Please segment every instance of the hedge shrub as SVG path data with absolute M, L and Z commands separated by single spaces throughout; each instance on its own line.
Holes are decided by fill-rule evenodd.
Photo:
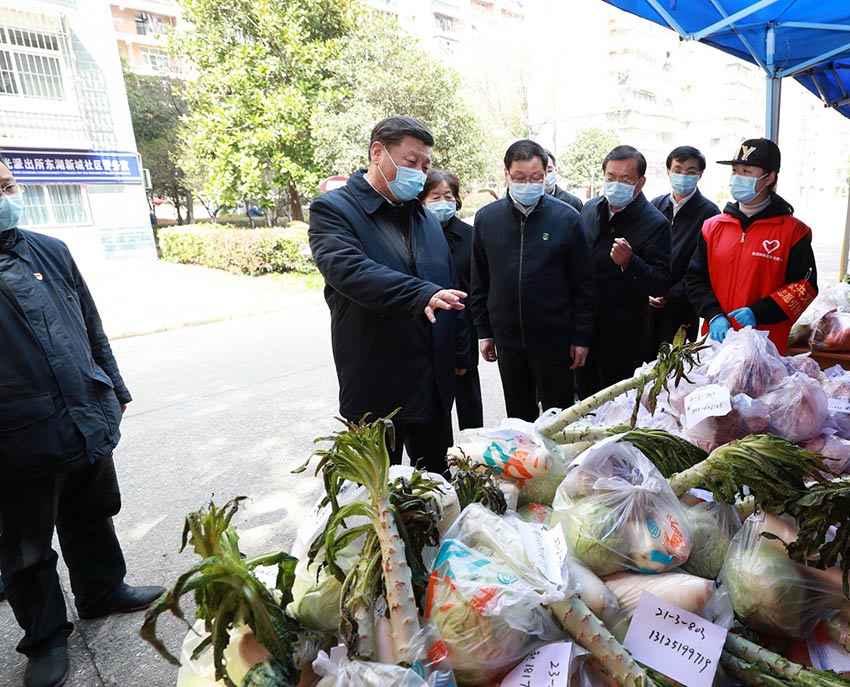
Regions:
M 164 228 L 157 233 L 162 258 L 172 262 L 198 265 L 253 276 L 271 273 L 295 272 L 307 274 L 318 272 L 310 254 L 307 233 L 307 225 L 303 223 L 293 223 L 285 228 L 267 228 L 247 229 L 224 225 L 192 225 Z

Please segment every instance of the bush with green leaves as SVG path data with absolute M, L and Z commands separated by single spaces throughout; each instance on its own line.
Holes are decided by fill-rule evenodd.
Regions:
M 244 229 L 226 225 L 207 226 L 195 225 L 165 228 L 158 232 L 159 244 L 162 258 L 172 262 L 198 265 L 253 276 L 274 273 L 295 272 L 309 275 L 318 272 L 310 254 L 306 225 L 302 223 L 294 223 L 286 228 L 270 228 Z

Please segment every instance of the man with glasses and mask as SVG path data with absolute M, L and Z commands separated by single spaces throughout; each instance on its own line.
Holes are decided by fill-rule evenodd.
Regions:
M 684 326 L 688 340 L 695 341 L 699 334 L 698 329 L 699 320 L 688 298 L 686 286 L 686 273 L 704 221 L 721 212 L 715 204 L 701 194 L 697 186 L 706 166 L 705 156 L 693 146 L 680 146 L 673 149 L 667 157 L 666 164 L 671 189 L 670 193 L 654 198 L 651 202 L 667 219 L 672 225 L 671 289 L 665 294 L 649 296 L 650 324 L 647 359 L 656 357 L 661 341 L 671 342 L 680 327 Z
M 411 117 L 393 116 L 379 122 L 372 131 L 368 154 L 369 168 L 355 172 L 344 186 L 317 198 L 311 205 L 309 235 L 313 257 L 326 282 L 325 297 L 331 316 L 332 346 L 339 384 L 340 413 L 349 420 L 358 421 L 367 412 L 375 419 L 400 409 L 393 418 L 396 442 L 390 460 L 399 464 L 403 446 L 412 461 L 431 471 L 444 472 L 447 448 L 452 444 L 451 412 L 455 371 L 468 368 L 469 342 L 466 326 L 456 327 L 455 320 L 467 294 L 454 288 L 450 251 L 438 219 L 418 201 L 430 166 L 434 138 L 421 122 Z
M 671 284 L 671 231 L 669 222 L 645 197 L 642 191 L 645 184 L 646 159 L 636 148 L 622 144 L 609 152 L 602 162 L 604 180 L 603 195 L 586 202 L 582 212 L 599 290 L 596 326 L 587 365 L 576 374 L 579 396 L 585 398 L 604 388 L 629 377 L 644 361 L 649 320 L 647 304 L 648 297 L 667 293 Z
M 23 680 L 26 687 L 57 687 L 65 682 L 69 669 L 67 639 L 74 626 L 67 620 L 65 602 L 56 570 L 57 555 L 51 547 L 55 529 L 68 570 L 79 618 L 87 619 L 147 608 L 165 589 L 161 587 L 132 587 L 124 583 L 125 561 L 111 520 L 120 510 L 120 495 L 112 454 L 120 436 L 119 426 L 123 410 L 131 399 L 117 366 L 92 297 L 65 244 L 54 238 L 19 229 L 24 209 L 23 190 L 0 157 L 0 369 L 0 571 L 14 615 L 25 634 L 16 649 L 29 657 Z
M 687 275 L 688 294 L 699 316 L 705 320 L 703 329 L 714 341 L 723 342 L 730 328 L 751 327 L 766 331 L 780 353 L 784 355 L 791 327 L 817 294 L 817 272 L 811 244 L 812 230 L 793 216 L 793 207 L 776 193 L 781 156 L 778 146 L 767 138 L 745 140 L 737 150 L 734 159 L 717 162 L 732 167 L 729 189 L 734 201 L 727 204 L 723 212 L 704 223 Z
M 474 219 L 471 293 L 469 301 L 483 359 L 498 364 L 508 416 L 534 421 L 543 409 L 568 407 L 574 403 L 573 371 L 585 364 L 592 335 L 596 295 L 595 280 L 580 215 L 572 208 L 544 192 L 548 153 L 532 140 L 520 140 L 511 145 L 504 156 L 505 176 L 508 191 L 505 197 L 480 209 Z

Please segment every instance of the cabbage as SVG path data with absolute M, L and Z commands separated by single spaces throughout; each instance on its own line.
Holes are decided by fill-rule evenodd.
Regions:
M 556 516 L 562 524 L 568 549 L 572 555 L 598 575 L 605 575 L 623 569 L 623 558 L 620 552 L 625 544 L 623 534 L 619 526 L 617 514 L 613 509 L 594 499 L 585 499 L 562 511 L 556 511 Z
M 740 521 L 734 507 L 729 504 L 717 503 L 706 503 L 685 509 L 693 538 L 693 542 L 690 555 L 682 567 L 688 573 L 707 579 L 716 579 L 723 564 L 730 543 L 735 533 L 740 527 Z

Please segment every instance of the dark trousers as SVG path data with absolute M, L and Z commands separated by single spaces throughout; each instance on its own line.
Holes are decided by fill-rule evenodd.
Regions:
M 459 429 L 483 427 L 483 411 L 480 379 L 477 365 L 472 365 L 464 375 L 455 375 L 454 379 L 455 397 L 455 405 Z
M 576 387 L 579 398 L 585 399 L 599 391 L 625 379 L 632 377 L 636 368 L 641 365 L 641 360 L 631 355 L 627 355 L 617 358 L 611 355 L 603 364 L 591 360 L 583 367 L 576 370 Z
M 453 443 L 451 415 L 447 413 L 431 423 L 410 423 L 402 421 L 393 420 L 395 431 L 395 447 L 390 452 L 390 460 L 392 464 L 401 464 L 402 450 L 405 449 L 414 467 L 442 474 L 447 470 L 446 458 L 447 450 Z
M 16 649 L 26 655 L 65 645 L 74 626 L 67 620 L 65 602 L 56 569 L 57 555 L 51 546 L 55 527 L 64 559 L 68 569 L 76 606 L 81 611 L 98 608 L 122 583 L 126 570 L 123 555 L 113 527 L 112 517 L 120 511 L 121 499 L 112 457 L 107 456 L 96 463 L 74 471 L 27 480 L 0 482 L 0 569 L 9 602 L 17 621 L 26 634 Z
M 543 411 L 553 407 L 564 408 L 572 406 L 574 402 L 574 385 L 569 346 L 564 345 L 533 350 L 517 348 L 497 347 L 497 358 L 507 413 L 508 417 L 518 418 L 531 422 L 535 421 L 541 414 L 540 403 Z

